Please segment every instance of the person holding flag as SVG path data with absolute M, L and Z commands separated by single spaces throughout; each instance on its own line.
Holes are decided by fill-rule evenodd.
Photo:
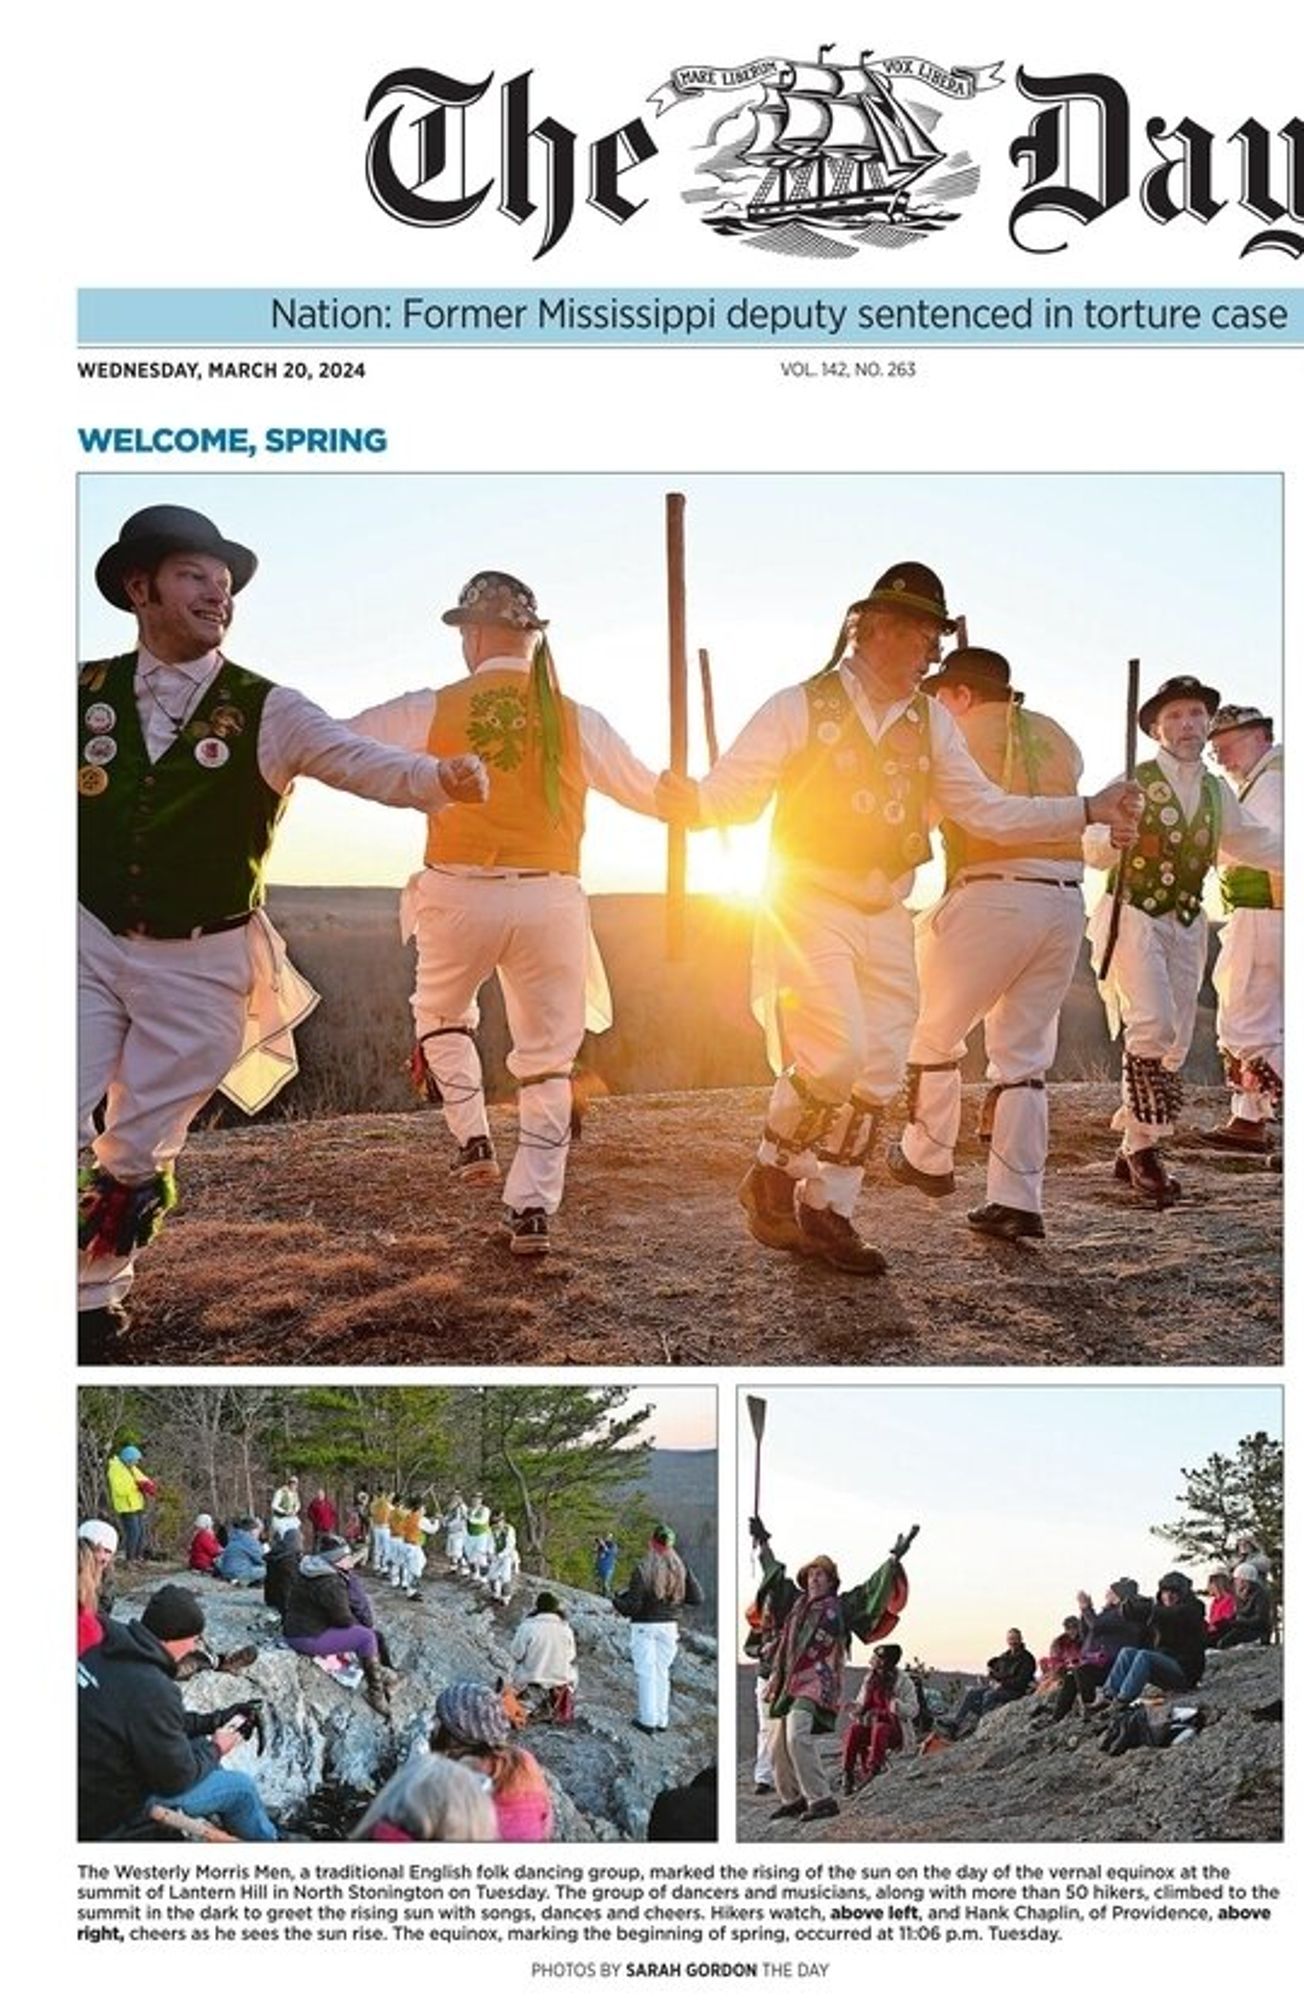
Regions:
M 770 1750 L 780 1803 L 770 1815 L 772 1820 L 800 1819 L 808 1822 L 836 1816 L 839 1809 L 820 1759 L 818 1737 L 834 1734 L 843 1698 L 843 1680 L 851 1638 L 870 1644 L 887 1638 L 896 1627 L 908 1597 L 908 1582 L 902 1562 L 916 1529 L 896 1541 L 886 1561 L 862 1582 L 843 1591 L 836 1562 L 824 1553 L 813 1557 L 796 1572 L 797 1593 L 781 1629 L 765 1694 L 771 1725 Z M 761 1557 L 763 1584 L 777 1567 L 763 1523 L 754 1518 L 750 1527 Z

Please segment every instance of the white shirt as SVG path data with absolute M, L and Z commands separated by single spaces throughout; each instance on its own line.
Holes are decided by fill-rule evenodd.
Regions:
M 1283 842 L 1281 824 L 1272 825 L 1242 805 L 1225 779 L 1217 776 L 1221 814 L 1219 856 L 1231 861 L 1276 872 L 1283 868 Z M 1203 779 L 1210 774 L 1200 760 L 1186 761 L 1175 758 L 1160 745 L 1152 758 L 1173 790 L 1188 823 L 1198 808 Z M 1086 860 L 1091 866 L 1105 870 L 1112 869 L 1118 857 L 1105 828 L 1091 827 L 1084 836 L 1083 845 Z
M 260 721 L 257 750 L 259 770 L 266 784 L 279 795 L 287 792 L 296 776 L 305 775 L 380 803 L 432 812 L 449 803 L 438 774 L 438 760 L 426 755 L 398 754 L 328 716 L 321 708 L 293 689 L 273 685 L 265 700 Z M 215 650 L 194 661 L 176 665 L 164 664 L 140 647 L 133 684 L 147 754 L 154 763 L 171 747 L 225 663 Z
M 597 710 L 573 703 L 578 719 L 582 774 L 585 784 L 632 810 L 655 817 L 656 777 Z M 382 743 L 410 750 L 426 746 L 437 690 L 419 689 L 362 711 L 348 719 L 343 726 Z M 518 673 L 524 680 L 530 667 L 513 655 L 486 659 L 475 671 L 504 670 Z
M 1081 797 L 1034 799 L 1006 793 L 986 776 L 971 754 L 958 725 L 942 704 L 932 701 L 929 713 L 931 743 L 928 781 L 930 800 L 939 813 L 973 833 L 1008 844 L 1013 862 L 1018 838 L 1077 840 L 1084 830 L 1085 808 Z M 808 746 L 809 707 L 804 684 L 781 690 L 761 707 L 698 787 L 701 814 L 709 822 L 725 824 L 757 818 L 779 784 L 785 765 Z M 908 708 L 912 695 L 881 709 L 872 706 L 857 674 L 844 662 L 839 669 L 842 685 L 870 739 L 876 744 Z M 911 878 L 907 874 L 892 887 L 903 894 Z M 887 889 L 881 873 L 874 871 L 878 884 Z

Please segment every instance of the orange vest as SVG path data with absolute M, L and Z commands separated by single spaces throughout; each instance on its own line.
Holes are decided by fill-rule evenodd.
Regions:
M 490 796 L 483 805 L 452 805 L 429 818 L 426 865 L 452 864 L 578 874 L 585 799 L 578 717 L 574 703 L 561 696 L 562 750 L 560 769 L 560 817 L 554 826 L 545 803 L 538 726 L 529 701 L 529 678 L 526 672 L 491 666 L 437 691 L 427 742 L 429 754 L 441 758 L 473 752 L 482 758 L 489 771 Z
M 970 752 L 985 774 L 1005 792 L 1022 797 L 1068 797 L 1077 794 L 1080 760 L 1076 745 L 1063 729 L 1051 719 L 1004 701 L 982 703 L 956 718 Z M 1035 858 L 1082 861 L 1081 835 L 1038 840 L 1021 838 L 1016 845 L 1002 844 L 964 830 L 950 820 L 942 820 L 948 885 L 960 870 L 975 864 Z

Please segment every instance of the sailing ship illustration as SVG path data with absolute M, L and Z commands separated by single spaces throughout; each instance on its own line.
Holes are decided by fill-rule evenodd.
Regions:
M 822 46 L 815 62 L 790 62 L 751 109 L 756 128 L 736 157 L 762 171 L 762 179 L 747 204 L 747 219 L 759 224 L 791 220 L 818 224 L 861 222 L 872 216 L 901 221 L 909 217 L 909 187 L 944 158 L 917 118 L 895 98 L 885 81 L 868 68 L 868 51 L 853 65 L 825 60 L 831 44 Z

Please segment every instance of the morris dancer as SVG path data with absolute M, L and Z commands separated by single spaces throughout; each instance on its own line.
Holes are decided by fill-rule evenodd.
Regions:
M 918 1008 L 912 920 L 902 901 L 929 849 L 930 808 L 954 820 L 969 834 L 1010 845 L 1080 837 L 1087 822 L 1107 822 L 1125 839 L 1139 810 L 1139 792 L 1121 781 L 1091 798 L 1023 798 L 1000 791 L 977 766 L 949 714 L 918 691 L 943 635 L 956 629 L 936 574 L 910 561 L 889 568 L 843 618 L 832 659 L 816 677 L 771 697 L 700 784 L 664 773 L 657 793 L 665 816 L 707 825 L 754 819 L 777 792 L 767 904 L 758 924 L 753 990 L 773 1032 L 767 1038 L 777 1077 L 757 1158 L 739 1191 L 752 1234 L 767 1247 L 799 1252 L 856 1274 L 879 1275 L 887 1268 L 882 1253 L 861 1238 L 850 1221 L 883 1113 L 901 1087 Z
M 450 1572 L 459 1574 L 465 1566 L 465 1549 L 468 1512 L 466 1504 L 460 1493 L 455 1493 L 443 1522 L 446 1538 L 446 1554 Z
M 465 1563 L 470 1574 L 477 1578 L 484 1578 L 493 1552 L 492 1518 L 490 1509 L 478 1493 L 472 1497 L 467 1519 L 465 1546 Z
M 1192 1039 L 1207 956 L 1207 923 L 1201 901 L 1207 876 L 1219 851 L 1249 868 L 1282 869 L 1282 833 L 1254 818 L 1225 783 L 1203 768 L 1201 758 L 1220 695 L 1191 675 L 1169 678 L 1138 710 L 1138 726 L 1156 741 L 1156 756 L 1137 766 L 1145 802 L 1140 831 L 1126 864 L 1116 948 L 1101 990 L 1113 1036 L 1124 1030 L 1122 1103 L 1112 1122 L 1122 1141 L 1115 1163 L 1115 1175 L 1162 1210 L 1180 1198 L 1180 1184 L 1168 1173 L 1158 1147 L 1172 1133 L 1183 1095 L 1181 1071 Z M 1115 859 L 1094 831 L 1083 842 L 1088 862 L 1111 870 L 1107 890 L 1087 926 L 1098 978 L 1104 955 L 1119 872 Z
M 485 570 L 472 577 L 442 621 L 460 631 L 466 679 L 369 708 L 348 725 L 388 743 L 445 754 L 475 750 L 492 771 L 492 796 L 485 812 L 432 816 L 423 870 L 409 881 L 400 906 L 403 935 L 417 937 L 417 983 L 412 998 L 418 1080 L 443 1111 L 457 1150 L 452 1171 L 469 1184 L 497 1184 L 501 1176 L 488 1128 L 481 1064 L 475 1041 L 480 987 L 498 971 L 513 1045 L 506 1064 L 518 1083 L 519 1139 L 503 1192 L 503 1229 L 512 1253 L 537 1256 L 550 1250 L 549 1222 L 562 1200 L 573 1113 L 572 1071 L 586 1027 L 599 1033 L 611 1024 L 610 1000 L 579 877 L 586 791 L 592 787 L 639 813 L 655 816 L 655 778 L 597 711 L 572 702 L 559 689 L 533 590 L 505 571 Z
M 940 901 L 914 921 L 921 1001 L 907 1068 L 908 1121 L 899 1146 L 888 1153 L 893 1177 L 935 1197 L 954 1192 L 954 1153 L 961 1117 L 961 1064 L 970 1032 L 983 1021 L 992 1107 L 986 1203 L 967 1215 L 973 1230 L 1004 1240 L 1043 1237 L 1042 1194 L 1050 1131 L 1045 1076 L 1055 1056 L 1060 1008 L 1076 969 L 1083 927 L 1081 831 L 1012 846 L 971 835 L 949 818 L 941 826 L 946 862 L 946 891 Z M 953 716 L 976 763 L 1004 792 L 1024 797 L 1072 798 L 1084 768 L 1077 746 L 1056 722 L 1022 708 L 1006 657 L 983 647 L 957 648 L 922 686 Z
M 159 504 L 133 514 L 96 566 L 96 582 L 107 602 L 135 617 L 139 642 L 131 652 L 81 666 L 78 686 L 80 1133 L 94 1160 L 80 1198 L 79 1359 L 108 1360 L 128 1323 L 124 1301 L 133 1281 L 135 1254 L 155 1233 L 176 1197 L 173 1167 L 193 1118 L 219 1086 L 247 1110 L 258 1110 L 295 1071 L 289 1034 L 318 997 L 287 965 L 283 944 L 263 912 L 265 865 L 290 784 L 301 773 L 376 801 L 437 813 L 453 799 L 468 803 L 484 795 L 485 778 L 478 759 L 403 755 L 357 737 L 300 695 L 238 666 L 221 652 L 235 597 L 253 578 L 258 558 L 190 508 Z
M 1261 1153 L 1269 1151 L 1268 1124 L 1282 1119 L 1284 1079 L 1283 989 L 1283 875 L 1233 864 L 1219 873 L 1223 901 L 1230 913 L 1222 931 L 1213 981 L 1218 998 L 1217 1036 L 1232 1097 L 1228 1122 L 1199 1134 L 1204 1144 L 1226 1150 Z M 1255 707 L 1223 705 L 1210 724 L 1209 747 L 1214 760 L 1231 781 L 1239 801 L 1263 824 L 1284 831 L 1284 766 L 1282 749 L 1273 743 L 1273 723 Z

